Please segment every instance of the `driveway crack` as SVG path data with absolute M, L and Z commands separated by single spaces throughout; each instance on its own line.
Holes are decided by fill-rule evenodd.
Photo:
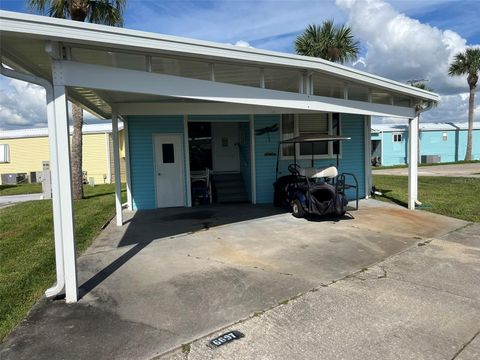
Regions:
M 455 360 L 465 349 L 480 333 L 480 330 L 476 332 L 471 339 L 466 342 L 454 355 L 451 359 L 451 360 Z

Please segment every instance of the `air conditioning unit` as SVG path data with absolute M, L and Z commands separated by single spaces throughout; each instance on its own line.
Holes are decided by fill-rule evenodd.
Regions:
M 440 163 L 441 161 L 441 156 L 439 155 L 422 155 L 421 158 L 421 163 L 426 164 L 436 163 Z
M 8 174 L 2 174 L 1 176 L 2 184 L 5 185 L 14 185 L 27 182 L 27 174 L 25 173 L 10 173 Z

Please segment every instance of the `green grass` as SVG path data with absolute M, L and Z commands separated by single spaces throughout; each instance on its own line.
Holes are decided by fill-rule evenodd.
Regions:
M 0 339 L 4 338 L 25 315 L 32 306 L 42 295 L 45 289 L 51 286 L 55 280 L 55 265 L 53 231 L 52 209 L 50 200 L 24 202 L 0 210 Z M 104 223 L 115 214 L 114 185 L 98 185 L 93 188 L 85 186 L 85 200 L 74 201 L 76 246 L 78 254 L 82 253 L 92 242 Z
M 463 164 L 476 163 L 480 163 L 480 160 L 472 160 L 470 161 L 464 161 L 450 162 L 438 163 L 420 164 L 417 166 L 422 167 L 436 166 L 445 165 Z M 402 164 L 400 165 L 384 166 L 380 166 L 376 167 L 372 166 L 372 170 L 397 169 L 395 168 L 406 168 L 409 166 L 406 164 Z
M 418 178 L 419 192 L 419 199 L 423 204 L 425 210 L 452 217 L 474 222 L 480 222 L 480 201 L 478 201 L 480 192 L 480 179 L 476 178 L 442 177 L 422 176 Z M 380 175 L 373 175 L 373 183 L 378 191 L 382 192 L 384 196 L 376 196 L 377 199 L 393 202 L 403 206 L 407 206 L 408 196 L 408 177 L 404 176 Z
M 26 183 L 28 184 L 8 185 L 0 185 L 0 196 L 13 195 L 25 194 L 40 193 L 42 192 L 42 185 L 40 184 L 32 184 Z

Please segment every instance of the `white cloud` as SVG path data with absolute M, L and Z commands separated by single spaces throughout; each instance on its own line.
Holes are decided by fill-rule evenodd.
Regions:
M 383 0 L 336 0 L 337 5 L 347 14 L 348 22 L 354 33 L 366 47 L 366 54 L 353 65 L 360 69 L 402 82 L 414 79 L 425 79 L 429 81 L 427 85 L 442 95 L 440 104 L 437 108 L 428 112 L 423 116 L 424 120 L 435 121 L 466 121 L 467 110 L 464 93 L 468 87 L 466 79 L 462 77 L 448 77 L 448 66 L 456 54 L 466 49 L 467 41 L 455 32 L 448 30 L 443 31 L 437 28 L 420 22 L 401 13 Z M 390 118 L 384 121 L 390 122 Z
M 0 80 L 2 84 L 0 87 L 0 129 L 16 128 L 20 126 L 46 126 L 46 117 L 45 94 L 44 89 L 39 86 L 21 81 L 2 77 Z
M 234 45 L 236 46 L 249 48 L 253 48 L 249 43 L 249 42 L 242 40 L 237 41 Z

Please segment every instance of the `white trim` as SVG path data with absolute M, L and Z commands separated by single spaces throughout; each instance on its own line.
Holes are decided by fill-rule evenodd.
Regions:
M 409 130 L 408 147 L 409 151 L 408 158 L 408 208 L 414 211 L 415 206 L 418 201 L 418 122 L 419 118 L 417 116 L 409 120 Z
M 314 155 L 314 160 L 321 160 L 336 159 L 336 155 L 333 151 L 333 143 L 328 141 L 328 154 L 322 155 Z M 297 143 L 294 150 L 296 154 L 296 160 L 311 160 L 313 156 L 309 155 L 300 155 L 300 148 Z M 299 113 L 294 114 L 294 130 L 295 136 L 299 136 Z M 333 133 L 333 113 L 328 113 L 328 130 L 329 134 Z M 283 156 L 282 146 L 280 146 L 280 160 L 293 160 L 295 156 Z M 283 119 L 280 115 L 280 128 L 279 130 L 280 140 L 284 139 L 283 138 L 282 129 L 283 131 Z M 340 136 L 342 131 L 342 124 L 341 113 L 339 117 Z M 342 147 L 340 142 L 339 150 L 339 154 L 338 158 L 342 160 Z
M 129 129 L 128 118 L 126 121 L 124 118 L 124 140 L 125 152 L 126 174 L 126 178 L 127 184 L 126 182 L 127 192 L 127 204 L 128 210 L 133 210 L 133 205 L 132 196 L 130 166 L 130 156 L 129 133 Z
M 119 146 L 118 123 L 118 115 L 115 109 L 112 112 L 112 136 L 113 148 L 114 168 L 115 190 L 116 217 L 116 226 L 123 226 L 122 204 L 121 197 L 121 184 L 120 163 Z
M 194 79 L 168 75 L 160 74 L 68 61 L 53 61 L 53 66 L 59 75 L 54 78 L 54 84 L 75 87 L 95 88 L 93 89 L 156 95 L 198 100 L 286 108 L 327 112 L 349 113 L 363 115 L 409 117 L 414 116 L 414 109 L 410 108 L 364 102 L 280 91 Z
M 186 183 L 186 189 L 185 187 L 186 195 L 186 202 L 185 207 L 192 207 L 191 189 L 190 166 L 190 155 L 189 146 L 188 123 L 188 115 L 184 115 L 183 121 L 184 141 L 183 146 L 184 144 L 185 167 L 186 175 L 185 179 Z
M 143 52 L 147 55 L 170 53 L 187 56 L 203 57 L 209 59 L 230 60 L 256 64 L 282 65 L 288 67 L 312 70 L 333 74 L 335 76 L 360 82 L 373 86 L 387 89 L 407 95 L 435 101 L 439 101 L 439 95 L 395 81 L 354 69 L 346 66 L 321 59 L 290 54 L 229 45 L 151 33 L 120 28 L 33 15 L 6 11 L 1 10 L 0 15 L 0 31 L 7 33 L 29 34 L 41 39 L 53 39 L 77 45 L 87 45 L 134 52 Z
M 55 114 L 56 144 L 58 159 L 58 167 L 52 171 L 52 181 L 58 181 L 59 187 L 61 215 L 62 219 L 62 237 L 65 281 L 65 296 L 67 304 L 78 301 L 78 286 L 76 256 L 74 227 L 71 179 L 70 142 L 68 123 L 68 110 L 66 90 L 64 86 L 54 86 L 54 108 Z
M 368 135 L 371 134 L 371 116 L 364 116 L 364 154 L 365 160 L 364 158 L 365 164 L 365 197 L 367 200 L 370 196 L 370 192 L 372 187 L 372 179 L 371 156 L 371 137 Z
M 256 187 L 256 160 L 255 156 L 256 152 L 255 143 L 255 121 L 253 113 L 250 117 L 249 127 L 250 131 L 250 145 L 251 167 L 251 200 L 252 204 L 256 204 L 257 200 Z
M 109 184 L 113 183 L 112 182 L 111 166 L 110 147 L 110 134 L 107 132 L 105 132 L 106 151 L 107 165 L 107 179 Z

